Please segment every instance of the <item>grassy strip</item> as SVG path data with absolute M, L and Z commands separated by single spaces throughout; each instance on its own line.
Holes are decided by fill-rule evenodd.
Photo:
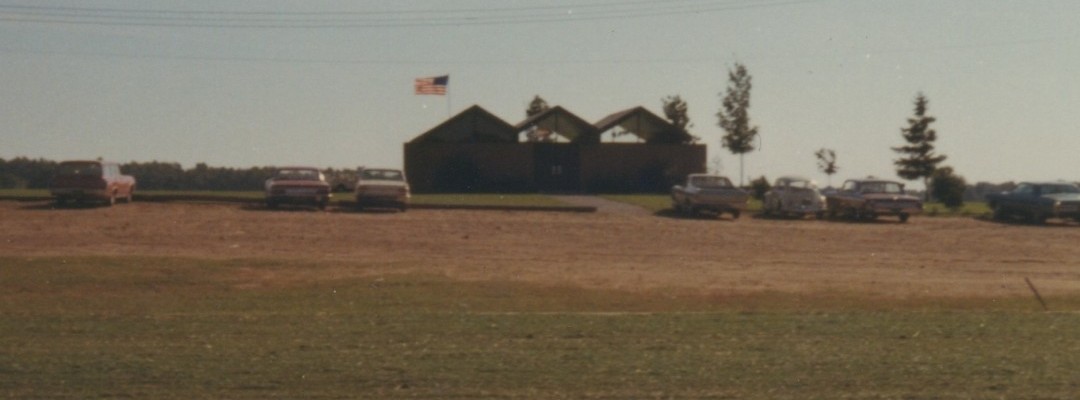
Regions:
M 924 204 L 924 214 L 930 216 L 965 217 L 973 217 L 988 216 L 992 214 L 992 211 L 986 202 L 965 202 L 961 207 L 954 209 L 946 207 L 941 203 L 932 202 Z
M 417 194 L 412 197 L 413 204 L 430 205 L 502 206 L 523 207 L 558 207 L 567 205 L 549 196 L 534 194 Z M 238 201 L 260 201 L 265 197 L 262 191 L 137 191 L 137 200 L 154 201 L 162 201 L 190 199 L 212 201 L 216 199 Z M 985 202 L 967 202 L 959 209 L 950 209 L 939 203 L 927 203 L 924 208 L 924 215 L 932 216 L 973 217 L 990 215 L 991 211 Z M 611 200 L 640 206 L 655 213 L 671 208 L 670 197 L 664 194 L 643 194 L 621 195 L 612 194 L 600 196 Z M 0 198 L 15 199 L 37 199 L 50 197 L 47 189 L 0 189 Z M 347 202 L 352 200 L 351 193 L 334 193 L 334 202 Z M 762 202 L 752 198 L 749 205 L 749 211 L 760 211 Z
M 666 194 L 629 194 L 625 195 L 619 194 L 600 195 L 605 199 L 639 206 L 655 213 L 665 210 L 670 210 L 672 201 L 670 196 Z M 750 199 L 748 206 L 748 210 L 752 212 L 760 211 L 761 207 L 761 201 L 754 199 Z
M 258 278 L 324 266 L 280 261 L 80 258 L 17 259 L 0 257 L 0 391 L 13 398 L 483 398 L 1072 398 L 1079 384 L 1080 318 L 1070 313 L 1037 313 L 1012 310 L 981 311 L 761 310 L 752 312 L 697 299 L 492 282 L 458 282 L 436 276 L 401 275 L 330 281 L 280 282 Z
M 551 197 L 537 194 L 415 194 L 412 199 L 413 204 L 424 205 L 481 206 L 534 207 L 562 207 L 568 205 Z M 264 193 L 260 191 L 178 191 L 156 190 L 141 190 L 136 192 L 136 201 L 244 201 L 257 202 L 264 200 Z M 37 200 L 50 198 L 49 191 L 44 189 L 0 189 L 0 198 L 16 200 Z M 334 193 L 333 203 L 347 203 L 353 200 L 352 193 Z
M 491 206 L 545 207 L 567 206 L 567 204 L 546 195 L 532 194 L 414 194 L 411 200 L 413 204 Z
M 924 205 L 924 215 L 929 216 L 956 217 L 971 217 L 988 216 L 992 211 L 985 202 L 966 202 L 961 208 L 951 209 L 940 203 L 932 202 Z M 602 195 L 601 197 L 611 200 L 640 206 L 655 213 L 671 208 L 670 196 L 659 194 L 644 194 L 642 195 Z M 761 211 L 761 201 L 752 198 L 748 206 L 750 211 Z

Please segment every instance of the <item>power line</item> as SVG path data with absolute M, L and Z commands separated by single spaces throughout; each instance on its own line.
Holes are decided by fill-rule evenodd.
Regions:
M 133 9 L 0 5 L 0 21 L 23 23 L 145 27 L 294 29 L 341 28 L 427 27 L 573 22 L 656 17 L 787 6 L 824 1 L 820 0 L 772 0 L 742 1 L 671 0 L 663 2 L 645 1 L 485 9 L 379 11 L 297 12 L 181 10 L 161 9 Z

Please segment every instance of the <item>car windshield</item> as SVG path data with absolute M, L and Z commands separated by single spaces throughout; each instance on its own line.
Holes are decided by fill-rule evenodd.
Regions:
M 899 194 L 903 194 L 902 186 L 898 183 L 892 182 L 864 182 L 860 187 L 860 193 L 876 193 Z
M 1080 189 L 1075 186 L 1066 184 L 1059 185 L 1047 185 L 1042 188 L 1042 194 L 1047 194 L 1070 193 L 1080 193 Z
M 61 163 L 58 168 L 57 175 L 73 176 L 101 176 L 101 166 L 99 163 L 87 162 L 83 162 L 79 163 Z
M 380 180 L 399 181 L 403 181 L 403 175 L 400 171 L 396 170 L 372 169 L 364 169 L 361 174 L 361 178 L 367 180 Z
M 794 180 L 789 182 L 788 186 L 791 188 L 800 189 L 817 189 L 816 185 L 813 181 L 805 180 Z
M 312 169 L 283 169 L 278 171 L 275 177 L 276 180 L 307 180 L 316 181 L 320 180 L 319 171 Z
M 719 176 L 695 176 L 691 178 L 691 185 L 699 187 L 707 187 L 722 188 L 731 187 L 732 185 L 727 178 Z

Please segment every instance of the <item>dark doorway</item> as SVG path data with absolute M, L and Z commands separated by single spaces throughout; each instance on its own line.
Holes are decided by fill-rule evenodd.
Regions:
M 534 143 L 534 163 L 535 167 L 534 176 L 538 189 L 543 192 L 580 192 L 580 153 L 578 145 L 553 143 Z

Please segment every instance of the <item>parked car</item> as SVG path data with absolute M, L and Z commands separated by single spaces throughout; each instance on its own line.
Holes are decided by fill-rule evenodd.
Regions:
M 129 204 L 132 200 L 136 184 L 135 178 L 122 173 L 118 163 L 99 161 L 64 161 L 59 164 L 55 175 L 50 184 L 50 193 L 58 205 L 65 206 L 70 199 L 77 202 L 92 201 L 101 201 L 110 206 L 115 204 L 117 200 L 122 198 Z
M 852 219 L 874 219 L 883 215 L 897 216 L 901 222 L 907 222 L 910 216 L 922 212 L 923 206 L 922 201 L 917 197 L 905 194 L 904 184 L 894 181 L 870 178 L 846 180 L 840 189 L 826 197 L 826 206 L 830 217 L 842 215 Z
M 993 211 L 993 218 L 1000 220 L 1015 216 L 1027 218 L 1031 222 L 1042 224 L 1049 218 L 1075 219 L 1080 223 L 1080 189 L 1075 184 L 1063 182 L 1023 182 L 1011 191 L 987 195 L 987 203 Z
M 299 167 L 286 167 L 278 169 L 273 176 L 265 182 L 265 199 L 267 207 L 274 208 L 281 204 L 308 205 L 316 206 L 320 209 L 325 209 L 331 199 L 330 186 L 323 175 L 317 168 L 297 166 Z
M 395 208 L 403 212 L 407 210 L 411 196 L 410 189 L 403 171 L 396 169 L 374 168 L 365 168 L 359 171 L 359 176 L 356 182 L 354 191 L 357 208 L 372 207 L 382 207 Z
M 763 201 L 763 211 L 765 215 L 787 216 L 791 215 L 802 217 L 813 215 L 820 219 L 824 217 L 827 208 L 825 198 L 818 189 L 816 183 L 804 177 L 792 176 L 785 176 L 777 179 L 771 189 L 765 193 Z
M 671 190 L 672 205 L 674 209 L 685 214 L 692 215 L 702 211 L 716 212 L 719 216 L 725 213 L 730 213 L 736 220 L 746 208 L 749 198 L 748 193 L 734 186 L 728 178 L 722 176 L 709 174 L 689 174 L 684 185 L 676 185 Z

